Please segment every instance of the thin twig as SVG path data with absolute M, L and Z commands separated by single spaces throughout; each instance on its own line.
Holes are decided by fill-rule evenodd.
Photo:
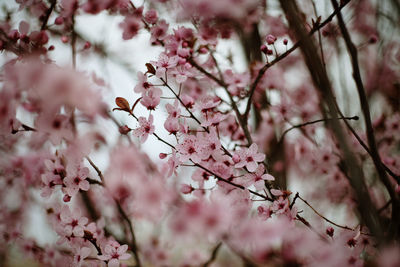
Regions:
M 56 5 L 57 1 L 55 0 L 50 0 L 51 4 L 49 8 L 47 10 L 41 26 L 41 31 L 45 30 L 46 29 L 49 18 Z
M 398 228 L 400 224 L 400 214 L 398 210 L 400 206 L 400 201 L 381 163 L 382 162 L 378 151 L 372 125 L 368 101 L 365 91 L 360 72 L 358 60 L 358 54 L 357 49 L 352 40 L 340 11 L 339 11 L 337 15 L 339 26 L 349 54 L 350 55 L 353 72 L 353 76 L 358 93 L 362 112 L 364 116 L 368 145 L 371 152 L 371 156 L 379 177 L 389 194 L 392 200 L 393 209 L 392 210 L 392 220 L 397 223 L 393 224 L 392 232 L 399 234 L 398 232 Z M 334 0 L 330 0 L 334 8 L 338 10 L 338 3 Z
M 297 197 L 304 202 L 307 206 L 313 210 L 316 214 L 327 222 L 339 228 L 352 231 L 355 231 L 355 229 L 350 227 L 341 225 L 334 222 L 324 216 L 315 209 L 309 202 L 304 199 L 297 193 Z M 361 232 L 362 234 L 366 235 L 370 235 L 369 233 Z
M 212 252 L 211 255 L 211 256 L 203 265 L 203 267 L 207 267 L 216 259 L 217 255 L 217 254 L 219 250 L 222 245 L 222 242 L 219 242 L 215 247 Z
M 319 122 L 323 122 L 331 120 L 341 120 L 339 119 L 348 120 L 358 120 L 359 118 L 358 116 L 354 116 L 352 117 L 344 117 L 334 118 L 320 119 L 303 123 L 301 124 L 295 125 L 285 130 L 282 134 L 278 143 L 282 142 L 283 140 L 283 139 L 288 132 L 294 129 L 303 127 L 309 125 L 314 124 Z
M 264 199 L 272 202 L 274 200 L 266 196 L 252 190 L 248 189 L 245 187 L 241 185 L 236 184 L 218 175 L 211 171 L 199 164 L 192 161 L 194 164 L 196 166 L 211 174 L 212 175 L 218 180 L 222 181 L 231 185 L 235 187 L 243 190 L 247 190 L 254 195 L 255 195 Z
M 102 182 L 104 182 L 104 177 L 101 171 L 87 155 L 86 158 L 90 165 L 94 168 Z

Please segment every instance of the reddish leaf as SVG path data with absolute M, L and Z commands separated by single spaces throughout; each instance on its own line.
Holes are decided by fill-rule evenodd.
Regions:
M 130 110 L 130 106 L 128 102 L 125 98 L 119 97 L 118 96 L 115 100 L 116 105 L 122 110 L 127 111 L 129 112 Z
M 153 76 L 156 72 L 156 71 L 152 64 L 148 63 L 145 64 L 147 68 L 147 72 L 153 74 Z

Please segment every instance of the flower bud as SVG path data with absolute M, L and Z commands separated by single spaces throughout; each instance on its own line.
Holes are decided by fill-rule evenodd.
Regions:
M 181 193 L 185 194 L 189 194 L 195 189 L 190 185 L 186 184 L 182 184 L 181 187 Z
M 277 39 L 276 37 L 270 34 L 266 36 L 266 40 L 268 45 L 270 45 L 274 44 Z

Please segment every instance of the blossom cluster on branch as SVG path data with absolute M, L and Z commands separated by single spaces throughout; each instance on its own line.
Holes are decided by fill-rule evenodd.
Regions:
M 4 6 L 0 28 L 1 71 L 0 89 L 0 265 L 10 266 L 13 251 L 42 266 L 354 266 L 400 266 L 400 261 L 400 63 L 400 6 L 397 1 L 345 0 L 321 4 L 313 0 L 213 0 L 154 0 L 146 1 L 114 0 L 16 0 L 14 6 Z M 105 16 L 118 18 L 119 43 L 146 36 L 148 47 L 157 47 L 159 55 L 127 71 L 137 81 L 130 88 L 130 96 L 111 98 L 106 92 L 110 81 L 97 72 L 91 73 L 79 63 L 89 54 L 102 60 L 112 58 L 102 43 L 91 42 L 77 30 L 79 16 Z M 45 240 L 29 233 L 38 217 L 45 221 L 42 227 L 52 238 Z M 58 62 L 56 54 L 67 46 L 70 53 L 70 64 Z M 145 146 L 158 153 L 158 158 L 148 157 Z M 108 162 L 103 166 L 95 164 L 100 155 Z M 394 29 L 392 36 L 383 31 L 389 26 Z

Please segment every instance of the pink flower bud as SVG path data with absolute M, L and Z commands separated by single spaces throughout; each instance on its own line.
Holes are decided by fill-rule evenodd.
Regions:
M 378 41 L 378 37 L 374 34 L 372 35 L 371 35 L 368 42 L 371 44 L 373 44 L 377 42 Z
M 121 126 L 119 128 L 119 132 L 124 135 L 125 135 L 131 131 L 131 129 L 126 125 Z
M 288 40 L 285 38 L 283 41 L 284 45 L 287 45 L 288 44 Z
M 70 39 L 66 36 L 62 36 L 61 39 L 61 40 L 63 43 L 67 43 L 69 40 Z
M 178 63 L 178 65 L 184 65 L 186 63 L 186 59 L 182 58 L 179 58 Z
M 84 48 L 82 49 L 86 49 L 85 50 L 90 48 L 91 47 L 91 43 L 87 41 L 86 41 L 84 45 Z
M 159 156 L 160 159 L 163 159 L 167 157 L 167 154 L 165 153 L 160 153 Z
M 55 49 L 54 45 L 50 45 L 48 48 L 48 51 L 53 51 Z
M 64 23 L 64 18 L 60 16 L 56 18 L 54 23 L 57 25 L 60 25 Z
M 64 195 L 63 200 L 65 202 L 70 202 L 71 198 L 72 197 L 68 195 Z
M 207 53 L 208 50 L 204 47 L 203 47 L 199 49 L 199 53 L 203 54 Z
M 181 193 L 185 194 L 189 194 L 195 189 L 190 185 L 186 184 L 182 184 L 181 187 Z
M 20 33 L 16 30 L 12 30 L 8 35 L 10 39 L 14 40 L 12 41 L 17 41 L 20 37 Z
M 328 227 L 326 230 L 326 234 L 331 237 L 333 237 L 334 231 L 335 230 L 331 227 Z
M 268 45 L 270 45 L 274 44 L 274 43 L 277 39 L 276 37 L 270 34 L 266 36 L 266 40 Z
M 240 162 L 240 156 L 238 154 L 234 154 L 232 157 L 232 161 L 233 160 L 235 164 L 239 162 Z
M 48 42 L 49 38 L 46 32 L 45 31 L 41 31 L 41 33 L 40 31 L 37 37 L 37 42 L 42 45 L 46 44 Z
M 262 46 L 261 44 L 260 50 L 265 54 L 267 54 L 268 49 L 266 45 L 264 43 Z

